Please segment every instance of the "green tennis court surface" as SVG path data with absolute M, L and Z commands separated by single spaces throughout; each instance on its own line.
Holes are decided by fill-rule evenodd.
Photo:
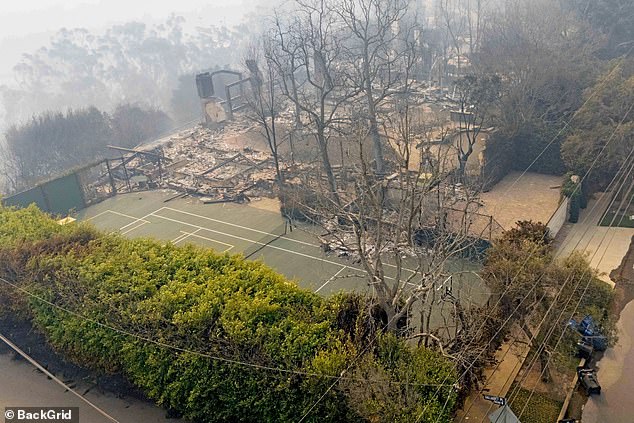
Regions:
M 193 198 L 181 198 L 164 202 L 175 194 L 171 191 L 150 191 L 140 193 L 124 194 L 111 198 L 78 213 L 78 219 L 88 220 L 100 229 L 118 232 L 129 237 L 149 237 L 173 242 L 178 245 L 189 243 L 211 248 L 219 252 L 240 253 L 249 259 L 258 259 L 295 281 L 302 287 L 326 295 L 343 290 L 362 292 L 369 289 L 362 269 L 350 261 L 324 254 L 313 234 L 319 230 L 313 226 L 301 226 L 290 230 L 279 212 L 258 208 L 256 203 L 242 205 L 231 203 L 205 205 Z M 454 294 L 458 291 L 463 299 L 480 304 L 488 299 L 488 292 L 477 277 L 468 271 L 478 269 L 473 263 L 458 261 L 451 265 L 453 271 L 462 272 L 459 278 L 454 278 Z M 393 278 L 396 269 L 387 264 L 386 275 Z

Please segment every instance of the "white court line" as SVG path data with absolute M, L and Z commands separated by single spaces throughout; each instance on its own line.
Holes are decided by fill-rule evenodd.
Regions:
M 214 230 L 197 225 L 162 216 L 154 214 L 152 216 L 195 228 L 198 228 L 202 230 L 237 239 L 254 244 L 256 244 L 288 253 L 298 255 L 307 258 L 325 263 L 332 264 L 340 267 L 343 266 L 346 268 L 358 271 L 363 271 L 360 269 L 325 259 L 296 251 L 290 250 L 280 247 L 252 240 L 235 235 Z M 387 279 L 395 279 L 390 277 L 386 276 Z
M 138 225 L 126 230 L 127 231 L 121 232 L 121 235 L 125 235 L 145 225 L 151 222 L 145 221 L 140 221 L 142 222 Z
M 334 275 L 318 288 L 315 292 L 316 293 L 317 293 L 322 289 L 329 283 L 337 277 L 342 271 L 346 270 L 347 267 L 346 266 L 342 266 L 342 268 Z
M 177 237 L 172 240 L 170 241 L 175 244 L 179 242 L 179 240 L 185 236 L 185 233 L 181 233 L 181 234 L 177 236 Z
M 163 207 L 162 209 L 170 210 L 178 213 L 182 213 L 188 215 L 226 225 L 266 235 L 274 236 L 278 236 L 280 234 L 275 234 L 240 225 L 212 218 L 181 210 L 176 209 L 169 207 Z M 315 248 L 322 248 L 316 244 L 294 239 L 290 238 L 283 238 L 286 240 Z M 402 270 L 407 271 L 411 273 L 416 273 L 415 270 L 404 267 L 402 267 Z M 384 263 L 385 266 L 396 268 L 398 266 L 388 263 Z
M 329 260 L 292 250 L 257 241 L 252 240 L 235 235 L 214 230 L 197 225 L 155 214 L 151 214 L 152 216 L 195 228 L 237 239 L 251 243 L 278 250 L 291 254 L 293 254 L 321 262 L 338 266 L 348 269 L 361 272 L 365 272 L 363 269 L 350 266 Z M 395 280 L 395 278 L 386 275 L 385 278 L 389 280 Z M 417 286 L 419 285 L 409 282 L 408 285 Z
M 145 222 L 146 223 L 150 223 L 150 222 L 142 218 L 139 219 L 135 217 L 112 210 L 108 210 L 106 211 L 123 217 L 125 217 L 134 220 L 141 220 Z
M 140 221 L 144 221 L 146 218 L 151 216 L 155 214 L 154 213 L 158 212 L 164 209 L 166 207 L 162 207 L 158 209 L 140 218 L 139 218 L 132 222 L 119 228 L 120 231 L 127 227 L 132 225 Z
M 98 215 L 93 216 L 84 220 L 89 221 L 96 218 L 101 216 L 104 215 L 104 214 L 109 212 L 111 210 L 106 210 L 102 212 L 97 214 Z
M 282 251 L 325 263 L 331 264 L 353 270 L 363 272 L 363 269 L 357 268 L 307 254 L 252 240 L 235 235 L 217 231 L 197 225 L 182 221 L 161 216 L 156 214 L 164 209 L 166 209 L 221 223 L 231 226 L 249 230 L 259 233 L 275 236 L 277 235 L 238 225 L 222 221 L 167 207 L 161 207 L 130 223 L 121 227 L 120 231 L 138 222 L 143 223 L 121 233 L 124 235 L 150 222 L 145 219 L 152 216 L 202 230 L 222 235 Z M 314 247 L 318 247 L 317 245 L 288 238 L 284 238 L 295 242 Z M 394 277 L 385 276 L 385 279 L 394 280 Z M 228 244 L 231 248 L 224 251 L 228 251 L 235 246 Z M 218 242 L 216 239 L 211 241 Z M 108 212 L 107 210 L 101 214 Z M 413 271 L 403 268 L 406 270 Z
M 125 228 L 135 224 L 136 223 L 141 222 L 141 224 L 134 227 L 121 233 L 123 235 L 125 235 L 135 230 L 148 223 L 152 223 L 149 221 L 145 219 L 149 217 L 154 215 L 155 211 L 156 212 L 160 211 L 165 207 L 163 207 L 151 212 L 140 218 L 136 218 L 136 220 L 126 225 L 123 226 L 118 230 L 121 231 Z
M 203 237 L 194 233 L 203 230 L 257 244 L 322 262 L 339 266 L 344 266 L 319 289 L 321 289 L 328 283 L 341 273 L 345 269 L 364 272 L 363 269 L 345 265 L 332 261 L 318 257 L 256 241 L 214 230 L 193 224 L 154 214 L 166 209 L 200 218 L 259 233 L 274 236 L 278 235 L 218 220 L 168 207 L 163 207 L 151 212 L 140 218 L 136 218 L 133 222 L 123 226 L 119 229 L 120 231 L 138 222 L 142 223 L 121 233 L 124 235 L 150 222 L 145 219 L 151 216 L 160 218 L 184 225 L 193 227 L 198 229 L 188 236 L 186 232 L 171 242 L 177 243 L 189 236 L 193 236 L 219 243 L 231 247 L 222 252 L 227 252 L 234 248 L 234 245 L 228 244 L 212 239 Z M 319 248 L 319 246 L 314 244 L 289 238 L 284 238 L 287 240 L 309 246 Z M 93 219 L 111 211 L 112 210 L 106 210 L 86 220 Z M 407 268 L 401 268 L 414 274 L 416 271 Z M 385 276 L 389 280 L 396 280 L 393 277 Z M 397 266 L 385 263 L 383 264 L 392 267 Z M 407 285 L 417 285 L 410 282 Z
M 200 215 L 199 215 L 181 210 L 175 209 L 168 207 L 163 208 L 169 210 L 176 212 L 185 214 L 199 218 L 230 226 L 254 232 L 265 235 L 277 236 L 280 234 L 275 234 L 240 225 Z M 302 241 L 289 238 L 285 238 L 293 242 L 313 247 L 319 247 L 312 243 Z
M 144 219 L 151 216 L 162 217 L 154 214 L 165 209 L 222 224 L 266 235 L 277 236 L 280 234 L 275 234 L 220 220 L 164 206 L 142 217 L 137 219 L 129 224 L 124 226 L 119 229 L 120 231 L 129 226 L 139 221 L 144 221 L 147 223 L 151 223 Z M 290 238 L 283 238 L 286 240 L 315 248 L 321 248 L 319 245 Z M 339 264 L 338 263 L 308 255 L 304 255 L 307 257 L 311 257 L 329 263 Z M 402 270 L 412 273 L 416 273 L 415 270 L 404 267 L 402 267 Z M 144 225 L 139 225 L 123 233 L 124 235 Z M 110 209 L 105 211 L 87 220 L 95 218 L 107 212 L 112 212 Z M 384 263 L 385 266 L 395 268 L 398 266 L 388 263 Z M 356 268 L 349 266 L 345 267 L 359 271 L 363 271 L 363 269 Z M 172 221 L 183 224 L 187 223 L 178 220 L 172 219 Z M 178 237 L 173 242 L 179 242 L 183 240 Z M 244 238 L 236 237 L 250 242 L 254 242 Z M 213 231 L 207 228 L 199 227 L 205 230 Z M 133 218 L 133 217 L 118 213 L 123 216 Z M 235 247 L 232 245 L 226 252 Z M 302 255 L 304 253 L 294 252 L 293 253 Z M 386 276 L 387 279 L 394 280 L 393 278 Z M 219 233 L 225 235 L 230 235 L 220 232 Z M 197 225 L 190 225 L 194 227 L 198 227 Z M 411 285 L 416 285 L 411 283 L 407 283 Z M 279 249 L 281 247 L 274 247 Z M 283 249 L 285 251 L 292 251 Z M 259 243 L 261 245 L 265 244 Z
M 203 239 L 212 242 L 224 245 L 228 247 L 230 247 L 222 251 L 223 253 L 229 251 L 235 247 L 234 245 L 222 242 L 215 239 L 210 238 L 199 235 L 197 235 L 197 232 L 201 230 L 197 228 L 194 232 L 190 233 L 184 231 L 180 231 L 183 233 L 188 235 L 185 237 L 190 236 L 197 238 Z M 184 238 L 179 241 L 179 242 L 183 240 Z
M 139 220 L 138 218 L 122 213 L 112 210 L 108 209 L 96 215 L 86 219 L 84 220 L 88 221 L 92 220 L 101 216 L 107 213 L 111 213 L 120 216 L 136 221 Z M 147 221 L 146 221 L 146 223 L 151 223 Z M 142 217 L 141 220 L 143 220 Z
M 197 229 L 193 232 L 180 231 L 181 235 L 174 240 L 172 242 L 175 244 L 177 244 L 191 236 L 201 230 L 199 229 Z

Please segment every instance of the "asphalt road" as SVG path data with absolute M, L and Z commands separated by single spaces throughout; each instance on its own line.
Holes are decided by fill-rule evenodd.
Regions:
M 598 364 L 598 376 L 602 391 L 600 396 L 590 396 L 583 410 L 583 423 L 634 423 L 634 301 L 631 301 L 622 311 L 618 324 L 619 340 L 616 346 L 606 351 L 603 357 Z
M 39 371 L 35 367 L 23 360 L 15 360 L 12 353 L 0 354 L 0 421 L 5 421 L 3 415 L 6 407 L 79 407 L 80 423 L 113 423 L 106 418 L 85 403 Z M 111 394 L 94 391 L 90 391 L 84 396 L 89 400 L 121 423 L 155 423 L 164 422 L 177 423 L 181 420 L 165 419 L 165 411 L 149 403 L 127 398 L 121 399 Z M 88 388 L 80 384 L 74 389 L 81 394 Z

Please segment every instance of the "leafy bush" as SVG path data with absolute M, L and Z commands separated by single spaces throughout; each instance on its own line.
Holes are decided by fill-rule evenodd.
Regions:
M 503 242 L 508 242 L 512 244 L 521 244 L 524 239 L 540 245 L 550 245 L 552 242 L 552 238 L 548 235 L 549 230 L 547 226 L 540 222 L 535 222 L 528 220 L 530 221 L 516 221 L 516 227 L 505 231 L 500 241 Z
M 453 365 L 434 351 L 411 347 L 401 339 L 379 334 L 376 348 L 363 348 L 376 338 L 356 339 L 341 328 L 338 320 L 350 301 L 344 294 L 326 300 L 311 292 L 305 291 L 261 263 L 192 246 L 180 247 L 147 239 L 130 240 L 116 235 L 104 235 L 83 224 L 60 226 L 33 207 L 21 210 L 0 209 L 0 258 L 3 264 L 0 275 L 38 295 L 30 298 L 8 290 L 0 290 L 0 300 L 27 317 L 47 337 L 51 345 L 76 363 L 102 371 L 123 373 L 157 403 L 195 422 L 246 421 L 297 421 L 327 391 L 307 421 L 408 421 L 424 411 L 429 418 L 448 422 L 455 400 Z M 440 384 L 448 384 L 437 393 L 434 385 Z M 338 375 L 344 376 L 329 390 Z M 377 402 L 377 391 L 386 400 Z

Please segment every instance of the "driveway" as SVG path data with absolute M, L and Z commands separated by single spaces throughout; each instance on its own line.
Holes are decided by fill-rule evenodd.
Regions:
M 634 228 L 607 227 L 599 226 L 599 221 L 611 201 L 611 193 L 596 193 L 586 209 L 581 211 L 579 220 L 576 224 L 566 223 L 557 242 L 558 246 L 556 256 L 560 258 L 566 257 L 574 250 L 585 251 L 591 259 L 591 265 L 604 274 L 600 278 L 614 287 L 614 282 L 610 279 L 609 274 L 619 267 L 629 248 L 634 232 Z

